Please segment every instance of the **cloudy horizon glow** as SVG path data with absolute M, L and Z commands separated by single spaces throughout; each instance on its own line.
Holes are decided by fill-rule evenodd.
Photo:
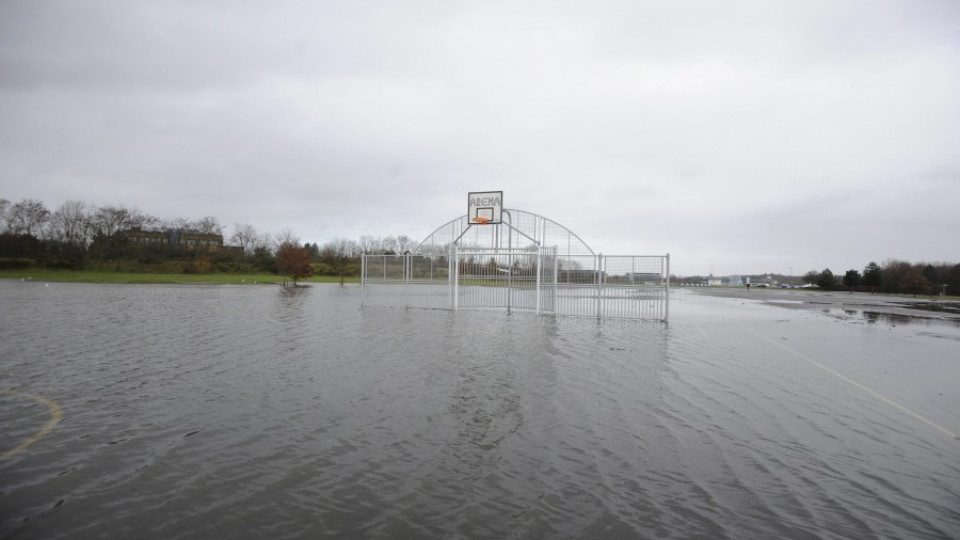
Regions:
M 41 199 L 52 210 L 67 200 L 132 206 L 163 218 L 216 216 L 229 236 L 236 222 L 274 233 L 288 227 L 306 242 L 403 234 L 420 240 L 442 224 L 466 212 L 467 192 L 503 190 L 505 207 L 537 213 L 569 227 L 596 251 L 611 254 L 671 254 L 675 274 L 801 273 L 828 267 L 836 273 L 889 259 L 960 263 L 960 30 L 960 3 L 951 1 L 655 2 L 371 2 L 4 2 L 0 11 L 0 199 Z

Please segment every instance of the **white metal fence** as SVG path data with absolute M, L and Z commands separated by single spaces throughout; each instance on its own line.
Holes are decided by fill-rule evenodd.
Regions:
M 599 256 L 578 236 L 559 223 L 523 210 L 503 209 L 503 223 L 479 225 L 469 223 L 466 214 L 439 227 L 421 243 L 417 254 L 393 255 L 364 255 L 362 259 L 363 304 L 414 308 L 523 310 L 544 314 L 613 318 L 667 320 L 669 311 L 669 255 L 639 256 Z
M 558 255 L 556 247 L 511 249 L 451 249 L 449 255 L 364 255 L 362 261 L 363 305 L 414 308 L 457 309 L 497 309 L 530 311 L 540 314 L 631 319 L 667 320 L 669 312 L 669 255 L 640 256 Z

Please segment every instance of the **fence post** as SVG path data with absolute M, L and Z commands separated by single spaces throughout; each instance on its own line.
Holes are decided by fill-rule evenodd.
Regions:
M 410 277 L 412 261 L 409 254 L 400 255 L 403 263 L 403 269 L 404 279 L 402 303 L 405 308 L 410 308 L 409 301 L 411 296 L 410 291 Z
M 454 244 L 452 251 L 451 263 L 453 264 L 453 270 L 452 274 L 453 279 L 452 286 L 452 306 L 454 311 L 458 311 L 459 281 L 459 259 L 458 250 Z
M 664 321 L 667 321 L 669 317 L 670 285 L 670 255 L 668 252 L 665 257 L 666 270 L 665 309 L 664 317 Z
M 539 316 L 541 309 L 541 278 L 542 250 L 541 246 L 537 246 L 536 273 L 535 313 Z
M 556 250 L 554 250 L 553 263 L 552 288 L 551 311 L 556 314 L 558 302 L 559 292 L 559 258 L 557 255 Z
M 510 314 L 512 306 L 512 296 L 513 286 L 512 282 L 513 268 L 513 255 L 512 251 L 508 251 L 507 260 L 508 258 L 507 267 L 507 286 L 506 290 L 507 294 L 507 313 Z
M 596 275 L 597 297 L 597 318 L 602 318 L 602 280 L 603 258 L 602 253 L 597 255 L 596 262 Z

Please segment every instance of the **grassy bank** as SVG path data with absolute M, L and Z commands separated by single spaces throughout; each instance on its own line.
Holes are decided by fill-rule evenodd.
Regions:
M 207 274 L 142 273 L 122 272 L 53 270 L 31 270 L 0 270 L 0 279 L 9 279 L 54 282 L 123 284 L 278 284 L 284 282 L 284 277 L 268 273 L 250 274 L 217 273 Z M 335 276 L 317 276 L 300 281 L 306 283 L 339 283 L 340 278 Z M 359 283 L 359 278 L 345 278 L 346 283 Z

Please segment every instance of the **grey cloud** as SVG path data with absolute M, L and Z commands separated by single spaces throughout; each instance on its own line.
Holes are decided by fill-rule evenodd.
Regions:
M 333 236 L 408 234 L 419 238 L 463 212 L 467 191 L 503 188 L 507 205 L 543 214 L 568 226 L 602 252 L 675 252 L 677 271 L 760 272 L 785 266 L 856 266 L 887 257 L 948 259 L 960 251 L 948 231 L 960 227 L 946 203 L 960 195 L 960 38 L 953 27 L 960 14 L 956 2 L 652 3 L 610 2 L 564 6 L 551 2 L 462 4 L 429 1 L 408 3 L 83 2 L 7 2 L 0 6 L 0 197 L 40 198 L 53 208 L 69 197 L 97 204 L 126 203 L 163 217 L 217 215 L 225 225 L 244 221 L 273 232 L 290 225 L 304 240 L 323 242 Z

